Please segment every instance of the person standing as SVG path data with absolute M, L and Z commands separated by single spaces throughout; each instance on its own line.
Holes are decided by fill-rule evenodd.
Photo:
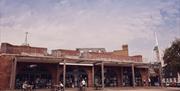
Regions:
M 85 89 L 86 83 L 84 79 L 80 82 L 80 91 L 85 91 Z

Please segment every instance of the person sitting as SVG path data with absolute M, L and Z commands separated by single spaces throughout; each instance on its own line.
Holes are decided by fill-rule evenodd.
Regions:
M 27 81 L 24 81 L 23 85 L 22 83 L 22 87 L 23 91 L 27 91 L 28 87 L 28 85 Z
M 64 87 L 63 83 L 60 81 L 58 85 L 58 91 L 63 91 Z
M 95 82 L 94 86 L 95 84 L 95 88 L 97 91 L 100 87 L 100 85 L 98 79 L 95 79 L 95 80 L 94 84 Z
M 51 88 L 52 82 L 51 84 L 51 80 L 49 80 L 46 84 L 46 88 Z

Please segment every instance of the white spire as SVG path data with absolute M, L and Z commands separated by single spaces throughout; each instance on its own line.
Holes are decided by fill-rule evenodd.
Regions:
M 160 56 L 161 53 L 159 49 L 159 47 L 157 35 L 155 31 L 155 45 L 154 50 L 156 54 L 156 60 L 160 62 L 161 62 L 161 66 L 165 65 L 164 64 L 162 60 L 161 59 L 161 54 Z
M 156 31 L 155 34 L 155 46 L 158 46 L 158 41 Z
M 27 37 L 28 33 L 29 32 L 25 32 L 26 36 L 25 39 L 25 43 L 27 46 L 28 42 Z

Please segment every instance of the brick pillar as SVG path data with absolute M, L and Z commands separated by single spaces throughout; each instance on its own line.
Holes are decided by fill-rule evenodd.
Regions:
M 132 77 L 133 87 L 135 87 L 135 67 L 133 63 L 131 66 L 132 73 Z
M 10 89 L 15 89 L 15 84 L 16 76 L 16 72 L 17 60 L 15 59 L 12 63 L 12 67 L 10 81 Z
M 58 82 L 57 83 L 58 79 L 58 78 L 57 74 L 58 76 L 58 71 L 57 66 L 59 65 L 52 65 L 48 67 L 49 72 L 51 73 L 52 79 L 52 84 L 57 84 Z
M 63 69 L 61 68 L 63 67 L 57 66 L 57 69 L 56 80 L 58 83 L 60 80 L 60 74 L 61 74 Z
M 92 87 L 93 86 L 93 82 L 92 71 L 92 67 L 91 69 L 87 69 L 88 79 L 88 87 Z
M 57 82 L 56 78 L 57 80 L 57 75 L 56 70 L 52 71 L 51 69 L 52 82 L 52 84 L 57 84 L 56 80 Z
M 144 69 L 146 68 L 140 70 L 140 71 L 142 78 L 143 86 L 147 86 L 148 84 L 148 69 Z M 145 80 L 145 84 L 144 82 Z
M 117 76 L 118 86 L 121 86 L 122 85 L 121 81 L 122 83 L 121 79 L 122 81 L 121 73 L 121 69 L 123 68 L 118 68 L 117 72 Z

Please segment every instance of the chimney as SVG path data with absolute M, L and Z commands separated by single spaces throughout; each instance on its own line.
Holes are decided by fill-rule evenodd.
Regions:
M 129 45 L 126 44 L 122 45 L 122 50 L 124 55 L 129 56 L 128 47 L 128 46 Z
M 127 50 L 128 52 L 128 46 L 129 45 L 125 44 L 123 45 L 122 46 L 122 50 Z

